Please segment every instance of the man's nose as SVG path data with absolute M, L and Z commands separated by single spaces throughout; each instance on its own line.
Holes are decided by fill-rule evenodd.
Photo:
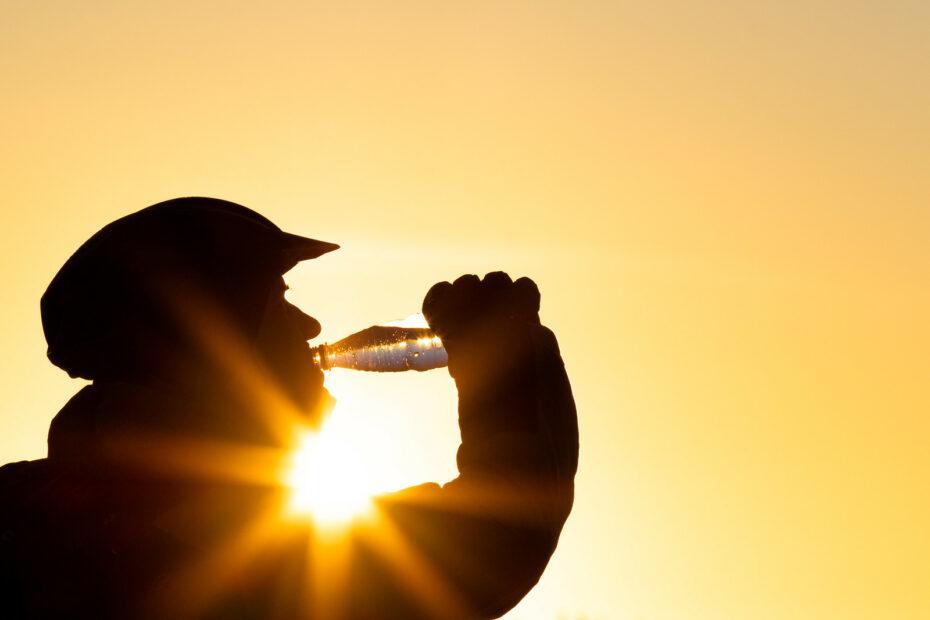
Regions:
M 294 306 L 293 311 L 302 336 L 307 340 L 314 338 L 321 333 L 321 325 L 317 320 L 295 307 Z

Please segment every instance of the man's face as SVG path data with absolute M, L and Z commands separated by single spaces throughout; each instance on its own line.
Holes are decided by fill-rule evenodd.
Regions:
M 323 387 L 323 373 L 314 363 L 310 347 L 307 341 L 319 335 L 321 327 L 319 322 L 306 314 L 285 299 L 286 284 L 280 275 L 274 283 L 259 330 L 256 343 L 259 353 L 281 390 L 307 418 L 310 423 L 318 422 L 331 397 Z

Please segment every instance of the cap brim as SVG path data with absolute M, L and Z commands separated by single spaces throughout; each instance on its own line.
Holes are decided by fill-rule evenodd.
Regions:
M 317 258 L 322 255 L 340 248 L 338 244 L 312 239 L 289 233 L 281 232 L 281 251 L 286 263 L 291 267 L 302 261 Z

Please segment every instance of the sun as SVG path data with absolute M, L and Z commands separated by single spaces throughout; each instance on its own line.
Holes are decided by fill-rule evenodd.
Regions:
M 325 526 L 336 526 L 346 524 L 356 518 L 369 514 L 373 508 L 372 497 L 375 492 L 360 460 L 351 443 L 339 437 L 338 425 L 325 425 L 318 431 L 301 431 L 291 458 L 291 465 L 286 477 L 286 484 L 290 490 L 289 510 L 292 514 L 308 517 L 318 524 Z
M 374 498 L 419 483 L 421 477 L 415 463 L 398 452 L 397 442 L 391 435 L 396 429 L 396 416 L 392 416 L 392 404 L 382 397 L 389 389 L 385 377 L 359 376 L 357 371 L 335 369 L 327 372 L 325 385 L 336 400 L 335 407 L 319 428 L 297 429 L 290 453 L 279 478 L 288 490 L 287 515 L 310 520 L 329 529 L 337 529 L 358 519 L 375 517 Z M 393 420 L 395 424 L 386 424 L 384 420 Z

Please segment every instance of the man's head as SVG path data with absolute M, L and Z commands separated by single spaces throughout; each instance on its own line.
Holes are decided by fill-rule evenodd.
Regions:
M 313 410 L 322 394 L 322 374 L 313 366 L 307 340 L 319 334 L 320 324 L 286 301 L 282 275 L 301 260 L 315 258 L 339 246 L 283 232 L 267 219 L 246 207 L 222 200 L 196 197 L 175 199 L 154 205 L 109 224 L 84 243 L 58 272 L 42 298 L 41 309 L 50 360 L 71 375 L 99 381 L 125 381 L 145 384 L 197 377 L 208 383 L 236 380 L 232 363 L 253 365 L 269 375 L 278 389 L 302 410 Z

